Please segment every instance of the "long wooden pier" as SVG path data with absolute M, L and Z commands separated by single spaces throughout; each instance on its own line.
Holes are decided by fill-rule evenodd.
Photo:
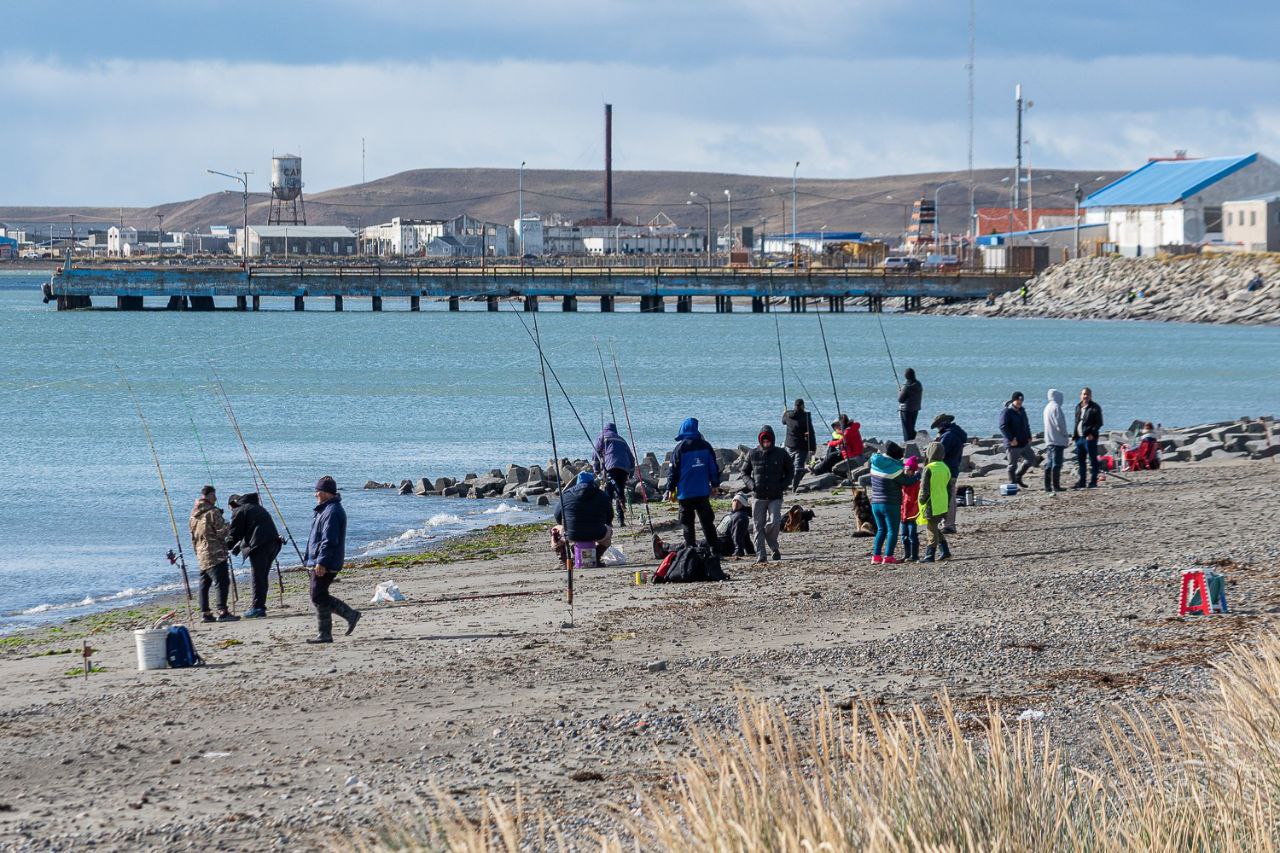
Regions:
M 305 310 L 308 299 L 331 299 L 334 310 L 342 310 L 346 298 L 370 299 L 372 311 L 382 310 L 384 298 L 407 298 L 410 310 L 420 310 L 422 298 L 447 300 L 450 311 L 459 309 L 461 300 L 485 301 L 489 310 L 497 311 L 501 299 L 521 299 L 524 310 L 538 310 L 540 298 L 557 299 L 563 311 L 576 311 L 579 299 L 598 299 L 600 311 L 613 311 L 618 297 L 639 299 L 641 312 L 665 311 L 667 299 L 674 299 L 676 312 L 690 312 L 696 297 L 714 297 L 716 312 L 732 312 L 735 298 L 749 298 L 752 312 L 770 311 L 770 304 L 784 297 L 792 312 L 805 311 L 814 301 L 832 311 L 843 311 L 850 300 L 864 301 L 868 311 L 882 310 L 885 298 L 902 298 L 905 311 L 919 306 L 924 297 L 954 300 L 975 299 L 1021 287 L 1029 274 L 976 272 L 888 272 L 860 269 L 791 269 L 679 267 L 452 267 L 277 265 L 238 267 L 182 266 L 80 265 L 60 269 L 44 287 L 44 298 L 62 310 L 114 307 L 120 310 L 259 310 L 261 297 L 291 297 L 295 311 Z

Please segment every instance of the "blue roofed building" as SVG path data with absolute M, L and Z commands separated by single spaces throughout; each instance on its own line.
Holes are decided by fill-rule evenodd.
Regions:
M 1238 156 L 1192 159 L 1181 155 L 1171 159 L 1156 159 L 1087 196 L 1082 203 L 1085 223 L 1107 225 L 1108 239 L 1121 255 L 1138 257 L 1155 255 L 1162 247 L 1194 246 L 1223 240 L 1223 202 L 1280 191 L 1280 165 L 1257 153 Z

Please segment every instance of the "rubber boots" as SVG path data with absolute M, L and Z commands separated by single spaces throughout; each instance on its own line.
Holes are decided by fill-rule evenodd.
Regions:
M 951 553 L 948 545 L 944 542 L 940 544 L 940 553 L 937 559 L 940 561 L 951 559 Z
M 929 545 L 926 549 L 926 553 L 924 558 L 920 560 L 920 562 L 927 563 L 931 563 L 935 562 L 936 556 L 935 557 L 936 551 L 935 546 Z
M 1044 491 L 1050 493 L 1054 491 L 1053 484 L 1053 479 L 1054 469 L 1046 469 L 1043 476 L 1044 482 Z

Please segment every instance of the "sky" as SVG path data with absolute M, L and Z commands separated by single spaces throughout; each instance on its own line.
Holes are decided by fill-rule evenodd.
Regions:
M 360 182 L 363 166 L 368 179 L 425 167 L 602 168 L 602 103 L 614 104 L 614 169 L 692 170 L 788 176 L 796 160 L 807 177 L 848 177 L 965 169 L 968 155 L 967 0 L 825 0 L 693 0 L 558 0 L 455 3 L 402 0 L 203 0 L 199 3 L 143 0 L 64 0 L 60 4 L 5 3 L 0 28 L 0 205 L 148 205 L 221 191 L 224 182 L 204 170 L 253 170 L 253 190 L 266 190 L 272 153 L 301 153 L 307 192 Z M 1260 151 L 1280 159 L 1280 57 L 1272 42 L 1280 27 L 1280 3 L 1242 0 L 1211 8 L 1202 2 L 1046 3 L 976 0 L 975 163 L 979 167 L 1012 165 L 1015 146 L 1013 87 L 1020 82 L 1029 101 L 1024 133 L 1035 168 L 1127 169 L 1180 148 L 1204 157 Z

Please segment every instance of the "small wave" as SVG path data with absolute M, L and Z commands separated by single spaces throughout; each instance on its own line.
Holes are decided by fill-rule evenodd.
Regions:
M 488 515 L 517 512 L 525 512 L 525 509 L 515 505 L 509 504 L 504 501 L 497 506 L 483 510 L 482 515 Z
M 426 527 L 435 527 L 453 524 L 462 524 L 463 520 L 457 515 L 446 513 L 437 513 L 426 521 Z
M 53 611 L 71 610 L 109 602 L 130 599 L 152 594 L 156 594 L 177 589 L 178 584 L 168 584 L 149 588 L 139 588 L 131 587 L 114 593 L 106 594 L 97 597 L 89 596 L 77 601 L 61 603 L 43 603 L 18 611 L 13 615 L 28 616 Z

